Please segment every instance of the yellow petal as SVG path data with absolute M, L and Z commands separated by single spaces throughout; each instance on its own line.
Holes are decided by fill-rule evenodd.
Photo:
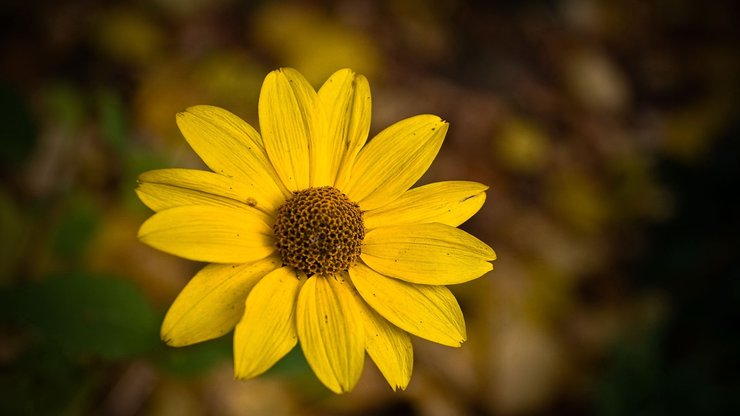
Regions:
M 394 391 L 398 388 L 405 390 L 410 380 L 413 367 L 413 349 L 409 335 L 383 318 L 363 303 L 358 303 L 362 306 L 365 328 L 366 350 Z
M 447 181 L 434 183 L 408 190 L 394 201 L 378 209 L 366 212 L 363 217 L 366 228 L 371 229 L 388 226 L 406 224 L 419 224 L 436 222 L 453 226 L 458 226 L 475 214 L 482 206 L 486 198 L 485 190 L 489 187 L 475 182 L 457 181 Z
M 206 106 L 194 106 L 177 115 L 177 124 L 191 147 L 214 172 L 236 178 L 248 191 L 248 195 L 252 197 L 260 207 L 264 207 L 269 212 L 280 206 L 289 194 L 281 184 L 265 152 L 260 136 L 250 125 L 231 113 L 218 107 Z
M 184 169 L 162 169 L 145 172 L 139 176 L 136 191 L 142 202 L 154 211 L 158 211 L 179 206 L 194 205 L 212 205 L 234 207 L 244 207 L 248 205 L 257 205 L 255 195 L 249 193 L 249 189 L 242 182 L 226 176 L 207 171 Z
M 298 334 L 303 352 L 311 368 L 324 385 L 336 393 L 350 392 L 357 383 L 363 367 L 364 357 L 364 330 L 361 326 L 361 314 L 346 276 L 333 276 L 313 275 L 304 285 L 299 295 L 296 312 Z
M 192 260 L 217 263 L 249 263 L 265 258 L 274 251 L 274 247 L 271 227 L 267 225 L 269 218 L 255 209 L 245 209 L 211 206 L 183 206 L 169 209 L 156 213 L 141 225 L 138 236 L 141 241 L 162 251 Z
M 296 299 L 305 277 L 302 273 L 298 273 L 290 267 L 282 267 L 265 276 L 252 290 L 247 298 L 243 317 L 236 327 L 234 341 L 235 376 L 239 379 L 247 379 L 261 374 L 270 368 L 297 344 L 297 336 L 295 326 L 295 309 Z
M 429 223 L 376 228 L 367 233 L 363 242 L 361 258 L 366 264 L 379 273 L 414 283 L 437 285 L 445 285 L 465 282 L 479 277 L 493 268 L 489 261 L 496 258 L 494 251 L 484 243 L 466 232 L 451 226 L 437 223 Z
M 422 338 L 441 344 L 455 347 L 459 347 L 466 340 L 466 333 L 463 315 L 455 298 L 445 286 L 429 286 L 408 283 L 381 275 L 361 263 L 356 265 L 349 270 L 352 282 L 364 300 L 377 312 L 386 319 L 401 329 Z
M 316 92 L 300 73 L 290 68 L 283 68 L 269 73 L 262 86 L 258 105 L 260 126 L 266 151 L 278 175 L 290 191 L 302 190 L 310 186 L 310 152 L 311 143 L 317 136 L 318 123 L 317 116 L 318 106 Z
M 367 140 L 370 125 L 371 113 L 371 95 L 367 80 L 361 75 L 357 75 L 349 69 L 344 69 L 334 73 L 318 91 L 318 95 L 323 121 L 324 134 L 320 135 L 320 139 L 312 149 L 312 186 L 334 185 L 342 181 L 337 179 L 342 176 L 346 177 L 359 151 Z
M 256 283 L 267 274 L 281 265 L 280 258 L 271 257 L 251 264 L 233 265 L 210 264 L 196 274 L 183 289 L 170 307 L 164 319 L 161 330 L 161 337 L 169 346 L 183 346 L 219 337 L 232 330 L 242 316 L 247 295 Z
M 353 201 L 358 202 L 364 211 L 376 209 L 396 199 L 411 187 L 426 171 L 431 164 L 441 145 L 449 125 L 435 115 L 420 115 L 400 121 L 382 131 L 360 151 L 346 187 L 340 187 Z

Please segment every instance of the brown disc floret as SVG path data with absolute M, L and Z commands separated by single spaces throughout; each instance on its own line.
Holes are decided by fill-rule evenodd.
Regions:
M 308 276 L 316 274 L 328 274 L 348 270 L 355 262 L 361 251 L 361 246 L 365 233 L 361 208 L 338 189 L 328 186 L 299 190 L 278 209 L 273 231 L 276 238 L 276 246 L 282 258 L 284 265 L 293 267 L 304 272 Z

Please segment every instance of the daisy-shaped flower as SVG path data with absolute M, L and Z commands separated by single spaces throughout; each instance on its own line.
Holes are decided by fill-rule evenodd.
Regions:
M 183 346 L 215 338 L 234 330 L 235 377 L 245 380 L 265 372 L 299 343 L 308 363 L 322 383 L 336 393 L 352 391 L 361 374 L 366 350 L 393 389 L 406 387 L 411 376 L 413 357 L 409 334 L 456 348 L 467 339 L 464 320 L 457 301 L 446 285 L 470 281 L 492 269 L 493 249 L 457 227 L 482 207 L 487 186 L 472 182 L 441 182 L 410 189 L 429 167 L 442 143 L 449 124 L 434 115 L 418 115 L 393 124 L 368 141 L 371 107 L 370 89 L 365 78 L 346 69 L 334 73 L 318 92 L 294 69 L 281 69 L 266 76 L 258 103 L 261 134 L 240 118 L 220 108 L 199 105 L 177 115 L 177 123 L 188 143 L 211 170 L 165 169 L 142 173 L 136 193 L 155 213 L 139 229 L 139 239 L 150 246 L 184 258 L 209 263 L 192 278 L 171 306 L 160 329 L 163 340 L 171 346 Z

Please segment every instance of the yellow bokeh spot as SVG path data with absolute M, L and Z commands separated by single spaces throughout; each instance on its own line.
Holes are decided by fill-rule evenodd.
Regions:
M 139 10 L 133 9 L 111 9 L 98 20 L 96 42 L 98 46 L 104 53 L 121 62 L 137 66 L 145 66 L 150 65 L 162 54 L 165 44 L 165 34 L 158 24 L 148 15 Z
M 722 124 L 726 113 L 724 103 L 708 101 L 686 108 L 678 110 L 667 116 L 664 122 L 661 146 L 663 151 L 670 157 L 683 162 L 694 162 L 701 161 L 711 147 L 713 139 L 723 126 Z
M 611 208 L 605 190 L 601 185 L 586 173 L 578 170 L 573 169 L 554 174 L 549 178 L 548 193 L 549 204 L 552 208 L 565 222 L 579 231 L 587 233 L 598 233 L 612 216 Z
M 242 116 L 249 122 L 256 122 L 256 108 L 261 86 L 266 70 L 256 61 L 241 50 L 222 50 L 209 55 L 196 64 L 190 75 L 191 82 L 202 90 L 208 101 L 213 105 L 229 109 L 233 112 Z
M 550 139 L 539 125 L 532 121 L 514 117 L 503 124 L 493 141 L 493 151 L 498 163 L 505 168 L 516 173 L 533 173 L 541 171 L 547 163 L 551 150 Z
M 315 10 L 293 5 L 286 5 L 275 3 L 267 6 L 257 13 L 253 23 L 253 34 L 277 59 L 280 66 L 296 67 L 315 87 L 325 80 L 338 68 L 348 67 L 370 78 L 375 77 L 381 64 L 378 50 L 372 39 L 359 29 L 341 23 L 337 20 L 321 14 Z
M 146 135 L 154 140 L 164 140 L 165 148 L 182 144 L 182 137 L 175 123 L 175 115 L 189 107 L 202 102 L 208 102 L 218 107 L 227 108 L 251 122 L 256 122 L 256 107 L 263 76 L 265 70 L 242 49 L 217 51 L 191 62 L 176 60 L 158 65 L 145 75 L 135 96 L 135 115 L 138 126 Z

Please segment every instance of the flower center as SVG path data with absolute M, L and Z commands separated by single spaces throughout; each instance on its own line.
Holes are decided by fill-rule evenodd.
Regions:
M 302 271 L 307 275 L 332 273 L 348 270 L 360 254 L 365 232 L 361 208 L 336 188 L 326 186 L 298 191 L 279 208 L 273 230 L 276 240 L 276 246 L 282 258 L 284 265 L 291 266 Z

